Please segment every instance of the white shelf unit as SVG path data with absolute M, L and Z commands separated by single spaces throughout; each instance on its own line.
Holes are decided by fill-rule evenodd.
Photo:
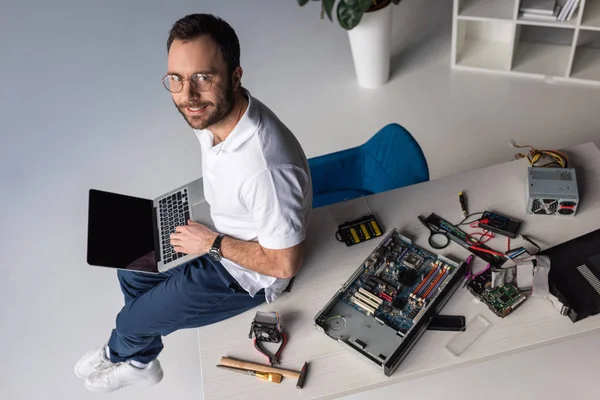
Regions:
M 511 63 L 512 47 L 513 26 L 510 22 L 496 21 L 459 20 L 457 28 L 457 35 L 456 64 L 467 67 L 505 71 L 509 71 Z
M 600 30 L 600 0 L 586 0 L 585 10 L 581 22 L 581 26 L 589 29 L 593 29 Z
M 589 30 L 581 29 L 578 36 L 578 40 L 574 56 L 573 64 L 571 72 L 571 76 L 578 79 L 583 79 L 587 80 L 600 81 L 600 31 L 594 30 Z
M 570 21 L 541 21 L 525 19 L 519 11 L 521 0 L 454 0 L 451 63 L 452 67 L 458 69 L 489 71 L 549 79 L 595 83 L 600 84 L 600 0 L 581 0 L 578 8 Z M 558 0 L 558 4 L 563 6 L 568 0 Z

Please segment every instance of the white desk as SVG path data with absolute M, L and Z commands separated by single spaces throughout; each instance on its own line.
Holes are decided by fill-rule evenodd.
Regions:
M 574 324 L 566 317 L 560 316 L 546 299 L 530 298 L 518 309 L 505 319 L 498 318 L 482 304 L 478 304 L 465 289 L 459 289 L 443 310 L 443 314 L 461 314 L 470 319 L 481 312 L 493 325 L 476 342 L 459 357 L 451 356 L 444 347 L 454 332 L 426 332 L 392 377 L 388 378 L 372 364 L 362 360 L 315 328 L 312 319 L 379 242 L 372 241 L 348 248 L 335 240 L 334 235 L 337 226 L 326 207 L 314 210 L 308 234 L 308 254 L 305 266 L 297 277 L 292 291 L 270 305 L 265 304 L 259 309 L 280 311 L 290 339 L 282 357 L 282 368 L 299 369 L 305 361 L 309 361 L 309 373 L 304 389 L 298 390 L 290 378 L 277 385 L 215 368 L 222 355 L 262 363 L 267 361 L 257 353 L 248 337 L 249 327 L 256 310 L 252 310 L 221 323 L 198 329 L 205 400 L 222 399 L 258 399 L 271 398 L 302 399 L 333 398 L 396 383 L 402 380 L 466 363 L 470 363 L 554 341 L 600 328 L 600 316 L 591 317 Z M 557 244 L 600 227 L 600 151 L 592 142 L 566 149 L 571 165 L 576 167 L 582 202 L 575 218 L 525 215 L 524 182 L 527 164 L 526 160 L 514 161 L 368 197 L 370 207 L 385 227 L 396 227 L 418 245 L 431 250 L 427 244 L 427 232 L 415 217 L 433 212 L 451 221 L 458 222 L 462 217 L 457 197 L 459 190 L 465 190 L 470 212 L 493 210 L 524 220 L 522 232 L 529 235 L 544 248 Z M 457 245 L 453 244 L 439 252 L 454 259 L 464 259 L 469 253 Z M 493 248 L 505 249 L 505 239 L 495 239 L 488 244 Z M 514 240 L 514 246 L 525 244 L 520 240 Z

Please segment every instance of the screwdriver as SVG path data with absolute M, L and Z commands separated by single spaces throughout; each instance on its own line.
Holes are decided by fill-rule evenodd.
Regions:
M 249 375 L 254 376 L 260 379 L 275 383 L 281 383 L 282 378 L 282 374 L 262 372 L 252 370 L 248 370 L 241 368 L 232 367 L 220 365 L 217 365 L 218 368 L 226 369 L 231 371 Z
M 466 219 L 469 215 L 467 207 L 466 200 L 464 193 L 462 191 L 460 192 L 459 193 L 459 202 L 464 216 Z

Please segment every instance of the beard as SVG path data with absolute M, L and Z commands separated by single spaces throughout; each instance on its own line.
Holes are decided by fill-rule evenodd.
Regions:
M 199 97 L 190 99 L 184 103 L 178 104 L 173 100 L 175 106 L 180 113 L 192 129 L 204 130 L 218 123 L 227 117 L 232 111 L 234 104 L 234 90 L 230 81 L 225 88 L 218 88 L 219 90 L 215 91 L 216 97 L 215 102 L 202 101 Z M 201 108 L 207 106 L 202 115 L 189 115 L 186 111 L 187 108 Z

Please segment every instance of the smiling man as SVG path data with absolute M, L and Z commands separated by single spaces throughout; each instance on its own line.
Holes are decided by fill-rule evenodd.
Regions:
M 301 266 L 303 258 L 303 244 L 312 201 L 312 185 L 307 161 L 299 142 L 274 113 L 242 87 L 239 41 L 234 31 L 225 21 L 211 15 L 193 14 L 180 19 L 171 29 L 167 43 L 168 55 L 168 72 L 163 79 L 164 86 L 171 93 L 174 104 L 198 137 L 202 154 L 202 171 L 204 191 L 217 232 L 192 221 L 178 228 L 170 238 L 175 251 L 190 254 L 209 254 L 163 273 L 154 275 L 130 271 L 119 271 L 118 275 L 125 301 L 107 345 L 87 353 L 76 364 L 75 371 L 90 391 L 110 392 L 129 385 L 150 386 L 162 380 L 163 372 L 157 358 L 163 347 L 161 337 L 180 329 L 204 326 L 229 318 L 267 301 L 272 302 L 284 291 Z

